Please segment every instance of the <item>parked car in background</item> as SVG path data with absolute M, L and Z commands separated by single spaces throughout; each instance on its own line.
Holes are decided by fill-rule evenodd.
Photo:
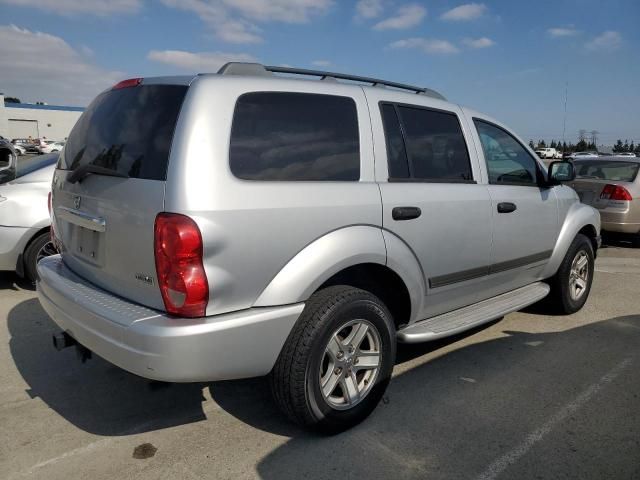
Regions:
M 587 159 L 598 158 L 599 156 L 598 152 L 594 152 L 590 151 L 591 152 L 575 152 L 569 155 L 568 158 L 573 159 Z
M 38 150 L 40 154 L 48 153 L 52 153 L 61 151 L 64 146 L 64 142 L 47 140 L 42 142 Z
M 637 157 L 637 155 L 635 153 L 631 152 L 616 152 L 618 153 L 613 153 L 612 156 L 619 157 Z
M 26 153 L 38 153 L 39 145 L 39 139 L 17 138 L 10 141 L 14 146 L 18 145 L 25 149 Z
M 640 176 L 638 172 L 640 165 L 640 158 L 610 156 L 589 160 L 575 160 L 576 178 L 570 184 L 578 194 L 582 202 L 592 206 L 600 212 L 602 229 L 606 231 L 629 234 L 635 246 L 640 246 Z
M 535 150 L 535 152 L 540 158 L 545 159 L 560 159 L 562 158 L 562 154 L 555 148 L 539 148 Z
M 531 149 L 501 123 L 449 101 L 434 90 L 323 71 L 333 82 L 299 78 L 319 72 L 232 62 L 215 74 L 125 80 L 100 94 L 83 113 L 70 134 L 55 171 L 52 190 L 52 228 L 61 253 L 38 262 L 40 303 L 62 330 L 53 340 L 59 348 L 77 344 L 140 376 L 166 381 L 195 382 L 269 375 L 275 401 L 293 421 L 331 433 L 357 425 L 373 411 L 387 387 L 395 361 L 396 341 L 415 343 L 446 337 L 498 318 L 551 295 L 555 310 L 567 314 L 581 309 L 589 295 L 601 222 L 596 210 L 579 202 L 575 191 L 559 182 L 574 178 L 571 162 L 553 162 L 547 170 Z
M 25 155 L 27 152 L 25 148 L 21 145 L 13 145 L 17 155 L 20 156 Z
M 20 160 L 13 176 L 0 185 L 0 270 L 12 270 L 31 281 L 36 281 L 36 262 L 44 256 L 54 253 L 53 246 L 50 242 L 50 220 L 47 203 L 58 154 L 54 153 L 26 160 Z
M 0 139 L 0 184 L 5 182 L 15 177 L 15 172 L 17 161 L 17 153 L 14 146 L 10 142 L 5 139 Z

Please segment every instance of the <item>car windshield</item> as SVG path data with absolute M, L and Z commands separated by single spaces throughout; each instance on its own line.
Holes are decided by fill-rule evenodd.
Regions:
M 585 161 L 575 163 L 576 173 L 576 178 L 583 178 L 587 179 L 592 178 L 613 181 L 619 181 L 630 182 L 634 181 L 637 175 L 640 163 L 620 161 Z

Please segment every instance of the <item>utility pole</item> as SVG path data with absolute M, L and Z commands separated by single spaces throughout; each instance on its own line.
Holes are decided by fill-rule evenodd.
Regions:
M 594 146 L 596 146 L 596 150 L 597 148 L 597 136 L 599 133 L 598 131 L 594 130 L 593 130 L 590 132 L 591 136 L 591 141 Z
M 563 132 L 562 136 L 563 146 L 566 142 L 565 136 L 566 130 L 567 108 L 568 92 L 568 80 L 566 80 L 565 85 L 565 94 L 564 109 L 563 128 Z
M 579 142 L 585 141 L 586 137 L 586 133 L 587 133 L 585 129 L 580 129 L 579 132 Z

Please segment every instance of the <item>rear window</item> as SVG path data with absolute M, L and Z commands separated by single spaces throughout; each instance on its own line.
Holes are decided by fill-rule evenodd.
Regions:
M 593 179 L 600 179 L 612 181 L 618 181 L 631 182 L 635 180 L 640 166 L 640 163 L 619 161 L 584 161 L 580 162 L 575 162 L 576 178 Z
M 257 92 L 242 95 L 237 102 L 235 110 L 231 135 L 229 158 L 231 171 L 238 178 L 249 180 L 278 181 L 358 181 L 360 173 L 359 134 L 355 102 L 351 98 L 331 95 L 278 92 Z
M 145 85 L 108 91 L 98 96 L 82 115 L 73 129 L 65 145 L 65 152 L 59 168 L 73 170 L 83 165 L 92 164 L 135 178 L 157 180 L 165 180 L 170 147 L 179 112 L 188 87 L 175 85 Z

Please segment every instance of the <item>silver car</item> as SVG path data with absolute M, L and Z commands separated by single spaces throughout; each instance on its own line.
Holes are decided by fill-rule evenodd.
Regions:
M 640 247 L 640 177 L 638 173 L 640 169 L 640 158 L 635 157 L 605 156 L 596 159 L 575 161 L 576 179 L 569 183 L 577 192 L 582 202 L 595 207 L 600 212 L 602 225 L 602 229 L 607 231 L 628 234 L 635 245 Z
M 125 80 L 99 95 L 81 116 L 69 137 L 53 179 L 53 229 L 60 253 L 38 263 L 40 303 L 63 331 L 53 339 L 59 349 L 74 345 L 83 352 L 93 351 L 114 364 L 143 377 L 174 382 L 195 382 L 269 375 L 276 402 L 293 421 L 327 432 L 337 432 L 360 422 L 376 407 L 391 377 L 397 342 L 423 342 L 452 335 L 516 311 L 551 294 L 557 310 L 567 314 L 581 309 L 588 297 L 601 224 L 596 210 L 579 202 L 576 192 L 559 182 L 573 179 L 573 166 L 566 162 L 553 162 L 547 172 L 532 150 L 505 126 L 482 114 L 450 102 L 433 90 L 363 77 L 252 64 L 228 64 L 216 74 Z
M 0 183 L 0 271 L 15 271 L 21 276 L 32 282 L 37 279 L 36 263 L 41 257 L 55 253 L 50 240 L 50 216 L 48 210 L 48 198 L 58 153 L 20 161 L 10 175 L 6 177 L 4 183 Z

